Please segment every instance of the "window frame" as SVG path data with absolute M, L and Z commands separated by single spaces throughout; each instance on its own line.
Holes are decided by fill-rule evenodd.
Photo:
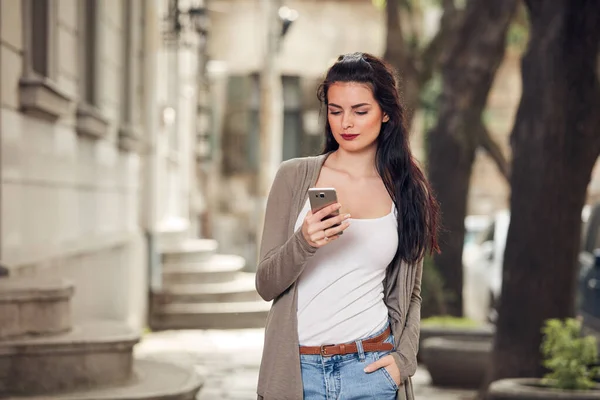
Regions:
M 56 85 L 57 73 L 57 36 L 58 14 L 56 0 L 36 0 L 46 2 L 47 7 L 45 15 L 47 30 L 46 40 L 43 48 L 45 52 L 46 74 L 34 70 L 34 65 L 33 55 L 37 49 L 34 48 L 33 37 L 33 0 L 23 0 L 21 4 L 22 10 L 22 15 L 21 19 L 23 43 L 23 68 L 19 86 L 19 97 L 21 111 L 32 116 L 53 122 L 66 115 L 71 111 L 72 99 Z

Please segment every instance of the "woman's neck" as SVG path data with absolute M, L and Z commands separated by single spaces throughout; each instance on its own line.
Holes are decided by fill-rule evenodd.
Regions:
M 347 173 L 354 178 L 367 178 L 372 177 L 378 174 L 375 163 L 376 150 L 375 149 L 362 152 L 347 152 L 340 148 L 339 148 L 328 157 L 328 161 L 330 161 L 330 167 Z

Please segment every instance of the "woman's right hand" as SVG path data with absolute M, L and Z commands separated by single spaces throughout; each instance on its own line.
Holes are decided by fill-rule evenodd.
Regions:
M 350 222 L 347 218 L 350 218 L 350 214 L 340 215 L 323 220 L 327 216 L 340 209 L 341 205 L 337 203 L 325 207 L 314 214 L 310 210 L 305 218 L 302 228 L 302 233 L 304 237 L 311 246 L 318 248 L 322 247 L 330 242 L 339 238 L 338 234 L 344 230 L 349 226 Z M 335 227 L 332 226 L 339 223 L 339 226 Z

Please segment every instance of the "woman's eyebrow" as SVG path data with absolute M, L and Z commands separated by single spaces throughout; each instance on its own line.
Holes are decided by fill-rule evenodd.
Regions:
M 351 106 L 352 109 L 358 108 L 364 106 L 370 106 L 370 104 L 368 103 L 361 103 Z M 343 107 L 334 103 L 329 103 L 328 106 L 329 106 L 342 109 Z

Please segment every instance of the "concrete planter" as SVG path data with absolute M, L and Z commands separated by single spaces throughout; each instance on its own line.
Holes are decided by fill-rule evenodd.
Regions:
M 482 383 L 489 365 L 492 348 L 492 339 L 488 337 L 462 336 L 449 336 L 447 337 L 435 337 L 426 339 L 423 343 L 422 354 L 423 360 L 430 375 L 434 386 L 451 387 L 470 389 L 478 389 Z
M 488 399 L 493 400 L 585 400 L 596 400 L 600 399 L 600 384 L 595 389 L 578 391 L 572 390 L 563 390 L 550 388 L 542 385 L 540 379 L 532 378 L 521 378 L 517 379 L 505 379 L 494 382 L 490 386 Z
M 419 347 L 422 351 L 424 341 L 430 338 L 437 337 L 463 337 L 467 339 L 486 339 L 491 341 L 495 332 L 495 327 L 492 325 L 484 325 L 477 327 L 460 327 L 444 325 L 427 325 L 421 326 L 420 333 L 420 345 Z M 419 362 L 423 361 L 422 354 L 424 353 L 420 350 L 417 356 Z

